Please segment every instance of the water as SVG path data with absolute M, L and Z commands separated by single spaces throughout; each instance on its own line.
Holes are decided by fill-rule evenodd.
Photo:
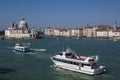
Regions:
M 96 39 L 81 39 L 65 38 L 59 37 L 61 38 L 49 37 L 45 37 L 47 38 L 39 39 L 29 39 L 31 40 L 26 39 L 22 40 L 16 39 L 0 40 L 0 80 L 120 80 L 119 71 L 120 73 L 120 57 L 120 41 L 115 41 L 103 39 L 104 40 Z M 99 55 L 99 64 L 106 66 L 107 70 L 107 72 L 103 74 L 92 76 L 84 74 L 74 72 L 58 68 L 54 67 L 53 63 L 50 59 L 50 56 L 57 54 L 57 52 L 63 51 L 63 50 L 68 47 L 69 47 L 73 49 L 77 54 L 78 55 L 89 55 L 87 56 L 94 55 Z M 15 43 L 17 42 L 20 41 L 30 43 L 32 48 L 38 48 L 36 49 L 44 48 L 48 50 L 45 52 L 37 52 L 26 54 L 21 54 L 13 52 L 11 48 L 14 47 Z

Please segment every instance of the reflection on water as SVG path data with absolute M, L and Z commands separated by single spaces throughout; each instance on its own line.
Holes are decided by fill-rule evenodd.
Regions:
M 94 80 L 94 76 L 86 75 L 87 74 L 78 73 L 71 71 L 66 70 L 58 68 L 56 68 L 56 70 L 55 74 L 57 74 L 56 79 L 59 80 L 74 80 L 72 79 L 77 80 Z
M 94 76 L 92 76 L 84 74 L 71 71 L 66 70 L 56 67 L 52 66 L 52 68 L 53 68 L 56 80 L 74 80 L 72 79 L 77 80 L 94 80 Z
M 10 73 L 16 71 L 16 70 L 8 68 L 0 68 L 0 74 L 5 74 Z
M 93 76 L 81 73 L 71 71 L 59 68 L 54 65 L 49 66 L 53 69 L 53 74 L 55 75 L 55 79 L 58 80 L 74 80 L 72 79 L 77 80 L 103 80 L 104 79 L 105 80 L 109 78 L 114 80 L 116 78 L 113 78 L 113 77 L 109 75 L 104 73 L 105 74 L 95 75 Z

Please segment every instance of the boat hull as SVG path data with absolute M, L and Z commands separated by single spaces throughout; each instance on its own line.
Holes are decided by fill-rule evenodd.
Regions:
M 30 50 L 24 51 L 25 50 L 21 50 L 13 49 L 17 52 L 21 52 L 25 53 L 26 52 L 30 52 Z
M 98 74 L 103 73 L 105 69 L 103 67 L 96 69 L 92 69 L 84 68 L 78 65 L 75 65 L 61 62 L 57 61 L 52 59 L 53 62 L 56 66 L 57 67 L 69 70 L 73 71 L 87 74 L 91 75 L 95 75 Z

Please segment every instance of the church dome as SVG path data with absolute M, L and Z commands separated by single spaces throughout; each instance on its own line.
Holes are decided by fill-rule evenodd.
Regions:
M 28 27 L 27 28 L 27 23 L 24 18 L 23 16 L 22 19 L 19 24 L 19 28 L 22 29 L 27 29 Z

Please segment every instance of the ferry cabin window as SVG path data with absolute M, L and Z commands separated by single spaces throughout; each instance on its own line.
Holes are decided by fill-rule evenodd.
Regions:
M 72 56 L 72 53 L 67 53 L 64 55 L 68 56 Z
M 81 64 L 82 68 L 84 66 L 90 66 L 90 64 Z
M 27 48 L 24 49 L 27 50 Z
M 21 48 L 21 50 L 24 50 L 24 48 Z
M 66 53 L 65 56 L 69 58 L 75 57 L 75 54 L 70 53 Z
M 62 56 L 63 54 L 64 53 L 60 53 L 58 54 Z
M 66 63 L 75 65 L 79 65 L 79 63 L 70 61 L 58 59 L 53 57 L 54 60 Z
M 23 49 L 26 50 L 28 50 L 28 48 Z
M 94 69 L 98 67 L 96 63 L 92 63 L 94 64 L 90 64 L 91 68 Z

